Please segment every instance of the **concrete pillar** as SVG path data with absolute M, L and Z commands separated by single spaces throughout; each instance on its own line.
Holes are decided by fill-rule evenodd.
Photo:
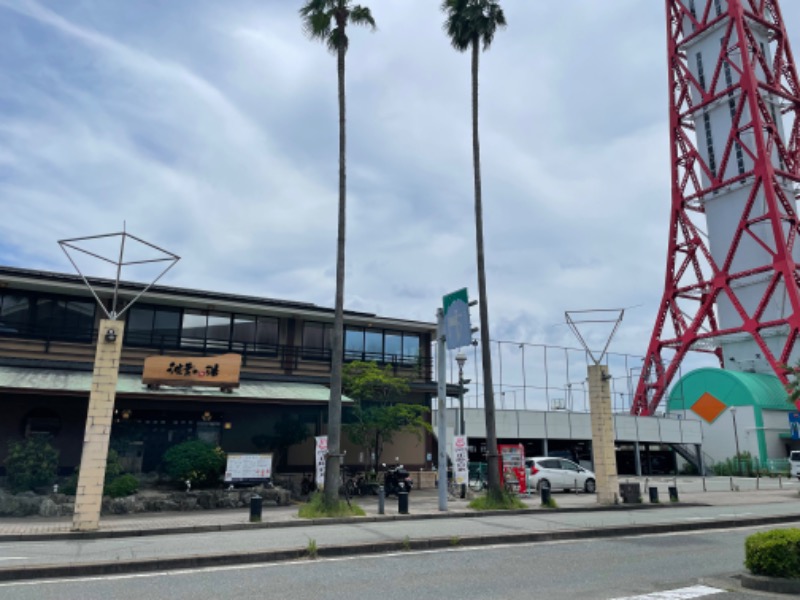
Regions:
M 104 319 L 100 321 L 98 338 L 80 466 L 72 528 L 73 531 L 90 531 L 99 529 L 99 523 L 110 434 L 113 420 L 114 405 L 120 362 L 124 324 L 118 321 Z M 111 341 L 107 340 L 108 330 L 113 330 L 115 339 Z
M 635 473 L 637 477 L 641 477 L 642 475 L 641 460 L 641 456 L 640 452 L 641 452 L 639 441 L 638 440 L 634 442 Z M 637 416 L 633 418 L 638 418 Z
M 604 365 L 589 365 L 588 370 L 590 410 L 591 413 L 592 447 L 594 462 L 594 469 L 597 479 L 597 503 L 605 505 L 617 503 L 619 489 L 616 460 L 613 417 L 611 401 L 611 396 L 607 370 Z

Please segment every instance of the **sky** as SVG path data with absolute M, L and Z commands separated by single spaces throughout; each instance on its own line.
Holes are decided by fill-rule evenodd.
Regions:
M 160 282 L 175 286 L 309 302 L 328 307 L 334 306 L 338 152 L 336 61 L 323 45 L 304 36 L 298 13 L 301 0 L 0 0 L 0 265 L 71 273 L 73 269 L 56 241 L 124 230 L 182 257 Z M 663 289 L 670 197 L 665 2 L 658 0 L 503 0 L 508 25 L 480 57 L 480 124 L 488 298 L 491 340 L 528 344 L 580 347 L 565 321 L 565 311 L 626 308 L 610 351 L 644 356 Z M 369 0 L 378 30 L 351 28 L 347 67 L 348 172 L 346 309 L 432 322 L 445 294 L 464 287 L 477 299 L 470 104 L 470 56 L 453 50 L 443 31 L 439 0 Z M 782 8 L 793 47 L 800 48 L 800 3 L 783 0 Z M 587 334 L 591 346 L 601 345 L 608 330 L 602 327 Z

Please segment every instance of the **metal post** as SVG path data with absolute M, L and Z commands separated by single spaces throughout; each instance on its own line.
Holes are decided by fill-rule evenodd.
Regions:
M 734 431 L 735 443 L 736 457 L 737 471 L 737 475 L 741 477 L 741 468 L 740 455 L 738 435 L 738 431 L 736 421 L 736 407 L 730 407 L 729 411 L 730 410 L 732 417 Z
M 466 354 L 459 351 L 456 356 L 455 359 L 458 365 L 459 401 L 459 425 L 458 427 L 459 435 L 466 436 L 465 420 L 464 415 L 464 387 L 465 381 L 463 375 L 463 368 L 467 358 Z M 466 483 L 462 483 L 460 487 L 460 498 L 466 498 Z
M 446 367 L 444 325 L 444 309 L 437 309 L 437 359 L 438 403 L 437 429 L 438 443 L 438 490 L 439 501 L 438 506 L 440 511 L 447 511 L 447 472 L 447 451 L 446 447 L 447 441 L 446 416 Z

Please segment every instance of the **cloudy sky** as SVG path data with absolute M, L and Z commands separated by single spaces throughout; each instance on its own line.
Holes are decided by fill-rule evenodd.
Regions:
M 68 272 L 72 269 L 56 240 L 126 230 L 183 257 L 162 282 L 173 285 L 334 305 L 337 192 L 336 58 L 304 36 L 297 13 L 302 0 L 0 0 L 0 225 L 0 264 Z M 662 292 L 670 197 L 664 0 L 504 0 L 508 26 L 481 57 L 481 129 L 487 269 L 492 340 L 578 346 L 564 322 L 564 310 L 628 307 L 612 350 L 643 356 Z M 370 0 L 378 31 L 352 29 L 347 64 L 349 171 L 346 308 L 430 322 L 444 294 L 464 286 L 476 297 L 468 55 L 454 52 L 444 34 L 438 0 Z M 800 48 L 800 3 L 784 1 L 782 6 L 794 48 Z

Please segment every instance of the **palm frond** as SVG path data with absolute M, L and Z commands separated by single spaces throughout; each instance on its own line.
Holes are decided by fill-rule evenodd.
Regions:
M 506 26 L 506 19 L 498 0 L 442 0 L 441 9 L 447 16 L 443 27 L 450 40 L 453 47 L 459 51 L 465 51 L 471 47 L 473 43 L 482 43 L 483 50 L 487 50 L 490 46 L 497 30 Z
M 372 30 L 376 30 L 376 24 L 369 8 L 360 5 L 352 6 L 349 17 L 351 23 L 357 25 L 368 25 Z

